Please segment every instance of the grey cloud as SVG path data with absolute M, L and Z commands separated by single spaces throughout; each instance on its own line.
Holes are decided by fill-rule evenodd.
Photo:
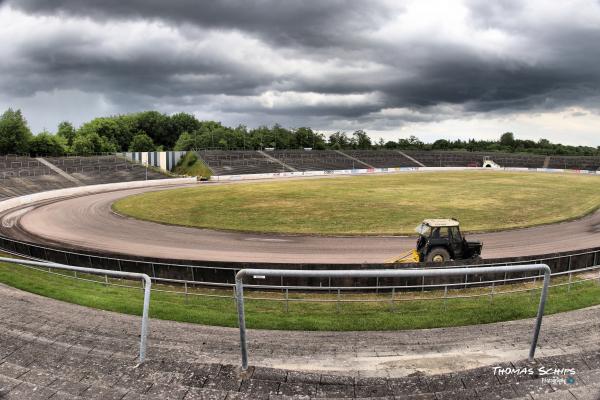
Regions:
M 227 1 L 92 0 L 84 2 L 76 0 L 0 0 L 1 4 L 35 15 L 54 15 L 102 21 L 108 26 L 115 21 L 146 20 L 158 21 L 182 33 L 191 41 L 213 31 L 235 31 L 248 38 L 256 38 L 278 54 L 288 54 L 291 60 L 319 65 L 319 61 L 337 60 L 342 67 L 361 60 L 377 65 L 380 72 L 357 68 L 349 72 L 329 70 L 320 74 L 308 74 L 286 71 L 276 73 L 241 61 L 234 62 L 220 54 L 178 52 L 165 43 L 152 43 L 133 49 L 127 57 L 117 57 L 101 49 L 98 43 L 83 34 L 77 37 L 57 34 L 39 43 L 28 43 L 18 49 L 18 64 L 0 65 L 0 88 L 5 94 L 25 97 L 40 91 L 73 90 L 102 94 L 124 110 L 150 108 L 158 104 L 168 110 L 190 109 L 195 101 L 199 108 L 230 116 L 252 116 L 251 120 L 278 120 L 284 124 L 307 120 L 327 125 L 338 120 L 357 121 L 371 127 L 399 125 L 403 122 L 428 122 L 451 116 L 436 114 L 436 104 L 455 104 L 465 113 L 506 113 L 517 110 L 555 109 L 573 105 L 594 105 L 600 90 L 600 53 L 596 50 L 600 39 L 600 29 L 572 24 L 567 14 L 562 22 L 532 26 L 521 23 L 528 10 L 517 0 L 468 0 L 470 22 L 482 29 L 493 28 L 523 39 L 536 57 L 522 57 L 518 51 L 497 54 L 478 51 L 464 44 L 440 42 L 425 36 L 418 39 L 399 36 L 390 40 L 375 39 L 372 33 L 403 10 L 391 11 L 385 3 L 346 0 L 295 2 L 284 2 L 277 0 Z M 251 101 L 228 102 L 216 99 L 223 95 L 241 98 L 256 96 L 267 90 L 310 92 L 325 94 L 351 94 L 380 93 L 383 102 L 375 104 L 331 104 L 314 106 L 298 105 L 268 108 Z M 386 108 L 405 108 L 420 111 L 416 115 L 404 114 L 384 118 L 379 111 Z
M 105 20 L 120 19 L 144 19 L 165 20 L 177 24 L 186 23 L 207 28 L 230 29 L 252 32 L 259 35 L 265 40 L 288 44 L 303 44 L 320 47 L 325 46 L 344 39 L 349 30 L 361 30 L 376 26 L 379 21 L 386 19 L 388 8 L 377 1 L 348 0 L 310 1 L 250 0 L 199 1 L 189 0 L 168 1 L 156 0 L 92 0 L 83 2 L 76 0 L 61 0 L 49 2 L 42 0 L 8 0 L 11 6 L 33 13 L 52 15 L 58 14 L 79 16 Z

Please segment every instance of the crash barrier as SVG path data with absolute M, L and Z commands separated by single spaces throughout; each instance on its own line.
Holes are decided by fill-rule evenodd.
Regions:
M 185 184 L 196 183 L 198 179 L 194 178 L 182 178 L 166 179 L 148 180 L 102 184 L 53 190 L 25 195 L 8 199 L 0 202 L 0 213 L 17 207 L 41 201 L 73 196 L 80 196 L 101 193 L 109 191 L 160 186 L 165 186 Z
M 144 292 L 142 319 L 139 352 L 139 360 L 140 364 L 145 361 L 149 321 L 149 308 L 152 282 L 149 276 L 145 274 L 127 272 L 111 271 L 93 268 L 86 268 L 78 267 L 55 263 L 33 261 L 20 259 L 0 257 L 0 262 L 47 268 L 48 270 L 55 269 L 105 276 L 112 276 L 120 278 L 141 279 L 143 284 Z
M 348 169 L 340 170 L 304 171 L 292 172 L 285 172 L 267 173 L 211 176 L 210 180 L 215 181 L 233 181 L 282 178 L 301 177 L 341 175 L 353 175 L 376 174 L 418 172 L 437 172 L 460 171 L 474 171 L 478 170 L 493 171 L 526 172 L 559 173 L 589 174 L 594 175 L 600 174 L 600 171 L 592 170 L 563 169 L 551 168 L 528 168 L 510 167 L 494 168 L 472 167 L 391 167 L 387 168 Z
M 376 293 L 375 297 L 367 302 L 394 303 L 414 301 L 442 301 L 445 305 L 451 299 L 488 298 L 491 304 L 497 296 L 529 292 L 533 294 L 541 277 L 527 272 L 506 272 L 501 274 L 473 275 L 436 277 L 392 278 L 377 277 L 373 278 L 345 278 L 333 277 L 323 278 L 273 277 L 267 276 L 254 282 L 250 277 L 245 287 L 251 289 L 254 295 L 246 298 L 254 300 L 280 303 L 288 313 L 290 304 L 299 303 L 335 303 L 338 313 L 342 304 L 365 300 L 352 298 L 355 293 Z M 110 259 L 117 269 L 148 273 L 155 285 L 162 285 L 158 291 L 180 295 L 186 299 L 204 297 L 209 297 L 235 300 L 235 282 L 235 276 L 241 268 L 231 267 L 220 270 L 234 277 L 230 282 L 209 282 L 205 281 L 165 278 L 163 274 L 175 271 L 174 265 L 132 260 Z M 552 276 L 558 279 L 551 287 L 565 287 L 569 292 L 573 286 L 588 282 L 600 281 L 600 266 L 596 264 L 600 249 L 594 251 L 565 255 L 560 258 L 542 258 L 535 260 L 523 260 L 511 263 L 474 265 L 466 267 L 488 267 L 533 264 L 546 264 L 552 267 L 552 263 L 562 260 L 567 268 L 560 272 L 553 270 Z M 77 253 L 55 253 L 49 248 L 37 249 L 39 255 L 63 255 L 62 263 L 73 264 L 76 260 L 89 267 L 112 268 L 106 264 L 108 259 Z M 177 265 L 180 269 L 190 270 L 198 276 L 205 272 L 212 272 L 214 268 L 209 266 L 193 265 Z M 329 268 L 315 268 L 308 271 L 315 271 L 337 267 L 338 270 L 348 269 L 353 266 L 330 265 Z M 310 266 L 292 265 L 281 265 L 276 268 L 296 269 Z M 330 295 L 326 299 L 313 297 L 309 295 L 316 292 Z M 356 270 L 361 271 L 385 267 L 370 265 Z M 32 259 L 33 257 L 9 250 L 3 251 Z M 428 269 L 449 268 L 429 265 Z M 578 264 L 585 261 L 589 263 L 584 266 Z M 478 288 L 477 290 L 463 290 Z
M 236 275 L 236 296 L 240 336 L 241 364 L 242 370 L 246 370 L 248 366 L 248 353 L 246 333 L 244 298 L 244 278 L 249 277 L 261 279 L 265 277 L 323 277 L 327 278 L 338 277 L 349 277 L 353 278 L 368 277 L 416 277 L 462 275 L 519 272 L 543 272 L 543 286 L 540 296 L 536 320 L 528 357 L 529 361 L 533 361 L 540 331 L 551 274 L 549 266 L 545 264 L 530 264 L 528 265 L 472 268 L 443 268 L 437 269 L 385 270 L 361 271 L 352 270 L 322 271 L 285 270 L 255 269 L 242 269 Z
M 156 283 L 177 284 L 183 287 L 177 293 L 188 295 L 188 289 L 199 287 L 209 287 L 231 289 L 235 284 L 235 276 L 239 270 L 246 268 L 293 269 L 314 270 L 368 270 L 390 268 L 390 264 L 279 264 L 229 263 L 217 262 L 213 263 L 157 260 L 128 258 L 53 248 L 0 236 L 0 250 L 12 254 L 31 259 L 88 267 L 94 267 L 109 270 L 134 272 L 148 274 Z M 384 278 L 380 277 L 367 278 L 271 277 L 253 283 L 252 288 L 279 291 L 285 294 L 290 291 L 314 291 L 334 293 L 364 292 L 387 293 L 393 294 L 393 290 L 419 291 L 481 287 L 488 287 L 492 289 L 501 285 L 533 281 L 536 277 L 520 272 L 497 274 L 491 279 L 485 279 L 481 276 L 409 277 Z M 570 283 L 574 275 L 599 269 L 600 255 L 600 248 L 572 252 L 508 259 L 491 260 L 485 263 L 473 264 L 469 267 L 485 267 L 541 263 L 549 265 L 554 275 L 566 277 Z M 426 268 L 442 268 L 450 266 L 467 267 L 465 260 L 438 266 L 429 263 Z M 416 264 L 403 264 L 396 268 L 414 267 Z M 282 298 L 281 301 L 293 301 Z

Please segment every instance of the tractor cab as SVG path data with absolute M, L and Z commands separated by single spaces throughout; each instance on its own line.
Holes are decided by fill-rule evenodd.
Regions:
M 419 236 L 417 243 L 416 253 L 418 253 L 419 261 L 436 262 L 442 262 L 452 260 L 457 260 L 479 258 L 481 253 L 482 245 L 481 241 L 467 241 L 460 231 L 459 222 L 455 219 L 426 219 L 420 224 L 415 229 Z

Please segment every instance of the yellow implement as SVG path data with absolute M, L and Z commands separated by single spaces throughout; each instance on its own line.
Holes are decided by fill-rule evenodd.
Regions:
M 399 256 L 395 256 L 388 259 L 383 262 L 385 263 L 393 264 L 400 263 L 416 263 L 420 262 L 420 258 L 418 253 L 416 249 L 412 249 L 407 253 L 403 255 Z

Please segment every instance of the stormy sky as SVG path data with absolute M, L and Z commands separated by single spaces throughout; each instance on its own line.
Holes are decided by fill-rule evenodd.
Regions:
M 93 117 L 153 109 L 168 113 L 183 111 L 230 125 L 244 124 L 250 127 L 277 122 L 287 127 L 310 126 L 323 132 L 364 129 L 374 137 L 394 139 L 414 134 L 428 141 L 443 138 L 495 138 L 505 131 L 514 131 L 517 137 L 537 140 L 542 137 L 571 144 L 600 145 L 600 1 L 571 0 L 563 2 L 496 0 L 429 1 L 349 0 L 306 1 L 252 0 L 195 1 L 189 0 L 0 0 L 0 108 L 21 108 L 35 133 L 45 128 L 53 131 L 63 118 L 79 124 Z

